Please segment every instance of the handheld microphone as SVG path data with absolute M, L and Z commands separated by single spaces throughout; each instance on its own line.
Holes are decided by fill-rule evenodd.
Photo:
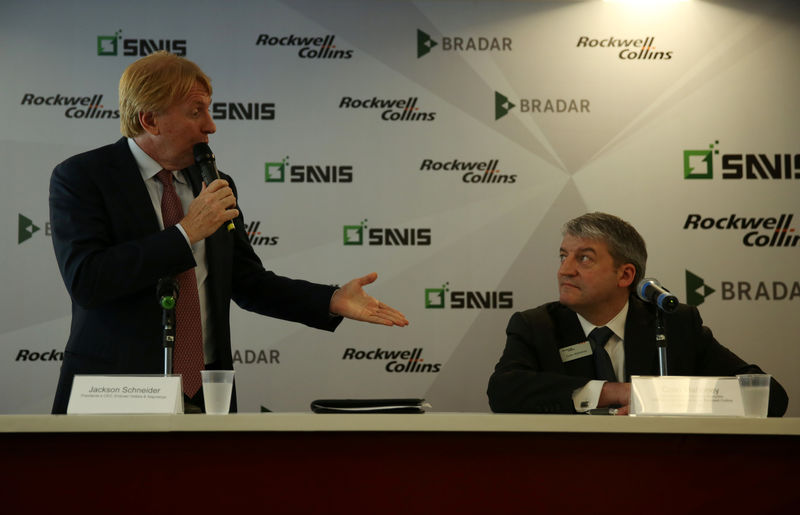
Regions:
M 658 280 L 651 278 L 645 278 L 639 282 L 636 289 L 639 297 L 646 302 L 650 302 L 656 305 L 658 308 L 667 313 L 673 313 L 678 307 L 679 302 L 676 296 L 672 294 L 660 284 Z
M 208 145 L 208 144 L 201 142 L 194 145 L 193 149 L 194 159 L 200 170 L 203 179 L 207 185 L 219 178 L 219 173 L 216 165 L 215 156 Z M 232 231 L 235 227 L 232 220 L 227 223 L 227 230 Z
M 179 287 L 175 277 L 165 277 L 160 279 L 159 280 L 157 286 L 157 297 L 159 300 L 159 304 L 163 309 L 170 310 L 174 309 L 179 295 Z

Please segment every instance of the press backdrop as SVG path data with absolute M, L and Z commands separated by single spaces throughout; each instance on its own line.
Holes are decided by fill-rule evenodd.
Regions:
M 682 2 L 643 7 L 604 2 L 474 1 L 45 1 L 5 0 L 0 6 L 0 137 L 3 175 L 0 206 L 3 289 L 0 317 L 0 413 L 48 413 L 70 322 L 70 303 L 54 259 L 48 219 L 48 183 L 52 167 L 69 156 L 115 141 L 119 136 L 117 85 L 123 69 L 138 57 L 163 47 L 197 62 L 213 79 L 216 132 L 210 143 L 221 169 L 234 176 L 254 247 L 266 267 L 284 275 L 335 285 L 375 270 L 381 275 L 368 292 L 405 312 L 412 325 L 395 330 L 345 321 L 333 335 L 234 309 L 232 319 L 240 410 L 303 411 L 315 397 L 425 397 L 437 411 L 488 411 L 484 387 L 505 343 L 504 329 L 512 313 L 555 299 L 561 224 L 570 218 L 595 209 L 614 213 L 636 225 L 649 245 L 648 271 L 685 301 L 696 305 L 719 341 L 776 376 L 790 392 L 789 415 L 800 416 L 800 338 L 798 332 L 800 227 L 800 14 L 796 2 Z

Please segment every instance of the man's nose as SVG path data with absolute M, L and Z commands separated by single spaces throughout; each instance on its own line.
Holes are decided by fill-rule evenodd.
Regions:
M 207 134 L 212 134 L 216 132 L 216 126 L 214 122 L 210 112 L 206 110 L 206 117 L 203 128 L 203 132 Z
M 574 275 L 576 269 L 575 265 L 574 260 L 569 257 L 565 257 L 561 263 L 557 273 L 560 275 Z

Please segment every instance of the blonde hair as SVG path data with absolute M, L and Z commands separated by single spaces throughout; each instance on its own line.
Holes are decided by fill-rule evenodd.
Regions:
M 137 60 L 125 69 L 119 83 L 120 128 L 123 136 L 134 137 L 144 132 L 139 120 L 139 113 L 149 111 L 158 112 L 166 110 L 176 100 L 186 96 L 197 81 L 208 90 L 208 95 L 212 94 L 211 80 L 195 63 L 184 58 L 162 50 Z

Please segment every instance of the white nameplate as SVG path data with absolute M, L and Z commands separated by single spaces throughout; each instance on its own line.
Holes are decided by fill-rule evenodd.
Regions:
M 165 375 L 75 375 L 67 409 L 67 414 L 172 414 L 183 413 L 183 404 L 181 375 Z
M 591 355 L 592 351 L 590 343 L 587 341 L 559 349 L 562 362 L 568 362 L 582 357 Z
M 744 416 L 742 397 L 737 377 L 651 376 L 631 376 L 631 392 L 630 415 L 681 415 L 704 416 Z

